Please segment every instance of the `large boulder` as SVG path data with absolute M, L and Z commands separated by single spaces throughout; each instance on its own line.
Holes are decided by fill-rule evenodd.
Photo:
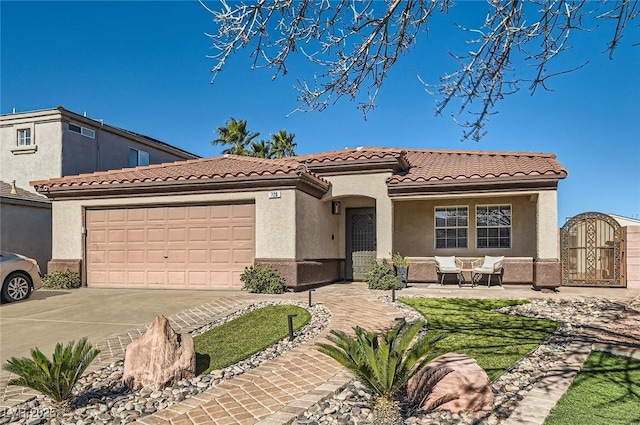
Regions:
M 177 334 L 171 327 L 168 320 L 162 315 L 156 317 L 144 335 L 130 343 L 127 347 L 125 356 L 123 380 L 125 385 L 133 391 L 145 387 L 157 390 L 171 385 L 180 380 L 194 377 L 196 368 L 196 356 L 193 339 L 190 334 Z
M 445 410 L 453 412 L 489 410 L 493 409 L 494 397 L 490 382 L 486 373 L 475 360 L 465 355 L 454 353 L 449 353 L 435 359 L 414 375 L 407 383 L 407 396 L 409 400 L 424 410 Z

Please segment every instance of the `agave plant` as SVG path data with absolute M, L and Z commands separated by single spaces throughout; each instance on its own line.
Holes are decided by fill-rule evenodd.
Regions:
M 326 338 L 333 344 L 323 343 L 317 344 L 319 351 L 331 357 L 350 370 L 359 381 L 374 393 L 373 411 L 375 424 L 390 425 L 402 424 L 399 404 L 394 398 L 414 374 L 437 356 L 434 350 L 434 344 L 446 335 L 440 334 L 429 334 L 417 337 L 424 324 L 420 322 L 408 323 L 403 321 L 390 330 L 379 335 L 359 327 L 354 328 L 355 336 L 351 337 L 342 331 L 332 330 Z
M 13 357 L 3 365 L 3 369 L 19 376 L 19 378 L 11 379 L 7 384 L 27 387 L 38 391 L 52 399 L 57 405 L 63 408 L 67 408 L 71 405 L 72 390 L 78 380 L 101 350 L 93 349 L 87 338 L 82 338 L 76 345 L 73 340 L 64 347 L 60 342 L 56 345 L 51 361 L 37 348 L 31 350 L 31 359 L 26 357 L 20 358 Z

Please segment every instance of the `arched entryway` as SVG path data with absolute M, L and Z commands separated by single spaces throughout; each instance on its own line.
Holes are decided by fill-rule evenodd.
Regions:
M 566 286 L 595 286 L 622 287 L 626 286 L 622 271 L 622 230 L 620 224 L 614 219 L 606 214 L 595 212 L 586 212 L 573 217 L 562 227 L 561 234 L 562 269 L 562 284 Z

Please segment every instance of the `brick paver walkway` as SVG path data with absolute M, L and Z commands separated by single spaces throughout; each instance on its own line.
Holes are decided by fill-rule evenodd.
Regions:
M 205 392 L 138 420 L 143 425 L 251 424 L 272 425 L 289 423 L 302 412 L 335 392 L 352 379 L 351 375 L 330 358 L 318 352 L 312 342 L 298 347 L 243 374 L 221 383 Z M 614 321 L 609 318 L 603 318 L 593 326 L 590 333 L 572 343 L 572 354 L 554 366 L 548 376 L 532 389 L 505 424 L 512 425 L 541 425 L 550 410 L 568 387 L 587 357 L 594 341 L 603 340 L 611 347 L 619 350 L 620 335 L 629 335 L 625 329 L 633 328 L 635 333 L 640 332 L 640 291 L 613 291 L 609 289 L 565 288 L 558 294 L 541 294 L 524 287 L 506 289 L 501 287 L 465 289 L 441 287 L 437 285 L 420 285 L 402 291 L 397 295 L 419 295 L 435 297 L 520 298 L 550 298 L 579 299 L 589 297 L 619 298 L 624 305 L 636 297 L 622 317 Z M 313 342 L 321 342 L 331 329 L 350 331 L 356 324 L 375 331 L 390 327 L 399 313 L 393 306 L 379 301 L 379 297 L 388 293 L 366 290 L 362 284 L 338 284 L 317 289 L 313 295 L 313 303 L 322 303 L 333 315 L 328 327 Z M 243 294 L 242 296 L 222 297 L 202 306 L 169 317 L 172 326 L 179 332 L 188 332 L 207 323 L 228 315 L 252 303 L 271 299 L 271 297 Z M 107 338 L 95 345 L 103 351 L 92 370 L 123 358 L 126 345 L 145 331 L 145 325 Z M 8 376 L 5 372 L 0 377 L 0 409 L 33 397 L 34 393 L 24 392 L 18 387 L 7 387 Z M 306 301 L 307 293 L 277 295 L 278 300 L 286 299 Z M 632 334 L 627 340 L 624 350 L 640 349 L 629 342 L 637 341 L 637 334 Z

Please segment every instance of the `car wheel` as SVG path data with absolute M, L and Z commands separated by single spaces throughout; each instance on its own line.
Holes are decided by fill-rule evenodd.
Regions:
M 31 295 L 31 279 L 27 274 L 20 272 L 14 272 L 7 277 L 4 282 L 2 288 L 2 298 L 8 302 L 14 302 L 26 299 Z

